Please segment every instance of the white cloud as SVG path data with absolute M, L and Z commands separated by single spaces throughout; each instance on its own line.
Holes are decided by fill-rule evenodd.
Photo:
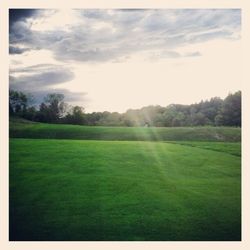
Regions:
M 65 30 L 69 30 L 71 26 L 79 24 L 79 19 L 76 14 L 77 14 L 75 10 L 63 9 L 59 9 L 57 10 L 47 10 L 43 11 L 43 15 L 38 17 L 34 19 L 30 18 L 26 21 L 31 24 L 30 25 L 30 29 L 33 31 L 52 31 L 60 29 Z

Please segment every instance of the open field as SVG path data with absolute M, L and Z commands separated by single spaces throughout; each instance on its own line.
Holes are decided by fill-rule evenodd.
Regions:
M 241 240 L 241 170 L 240 143 L 202 142 L 184 142 L 120 141 L 33 139 L 10 139 L 10 240 L 179 240 Z M 51 131 L 53 135 L 59 135 L 64 127 L 69 134 L 92 131 L 92 137 L 95 130 L 113 131 L 114 128 L 86 127 L 76 126 L 74 131 L 74 126 L 35 124 L 24 132 L 38 136 L 45 127 L 58 128 L 60 132 Z M 139 130 L 145 128 L 116 128 L 119 131 Z M 240 129 L 232 129 L 236 134 L 234 138 L 240 133 Z M 193 128 L 194 135 L 199 134 L 202 128 L 198 128 L 199 133 Z M 169 131 L 163 128 L 158 131 Z M 116 133 L 113 138 L 118 138 Z M 215 128 L 207 128 L 211 131 Z
M 191 147 L 195 147 L 209 150 L 227 153 L 233 155 L 237 156 L 241 156 L 241 143 L 239 142 L 213 142 L 195 141 L 172 141 L 171 143 L 178 144 Z M 170 143 L 170 141 L 168 142 Z
M 225 127 L 175 127 L 171 128 L 161 127 L 162 128 L 151 127 L 147 128 L 143 127 L 107 127 L 89 126 L 48 124 L 27 122 L 20 120 L 10 121 L 10 137 L 15 138 L 31 138 L 54 139 L 74 139 L 95 140 L 142 141 L 210 141 L 233 142 L 241 142 L 241 128 Z

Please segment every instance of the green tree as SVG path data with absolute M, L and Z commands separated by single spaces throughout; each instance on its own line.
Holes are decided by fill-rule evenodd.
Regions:
M 86 123 L 86 120 L 84 112 L 84 108 L 80 106 L 75 106 L 70 109 L 70 110 L 64 118 L 63 121 L 70 124 L 75 124 L 82 125 Z
M 65 114 L 67 106 L 64 101 L 64 96 L 63 94 L 53 93 L 54 94 L 49 94 L 44 98 L 44 102 L 42 104 L 41 102 L 39 113 L 40 111 L 40 119 L 42 119 L 42 121 L 53 123 L 58 123 L 60 120 Z
M 27 108 L 28 104 L 28 96 L 24 93 L 20 91 L 18 91 L 10 90 L 9 95 L 9 109 L 10 115 L 13 114 L 19 115 L 23 115 L 25 112 Z
M 229 94 L 225 99 L 222 105 L 221 111 L 220 114 L 222 117 L 222 124 L 228 126 L 241 126 L 241 91 L 239 91 L 233 94 Z
M 222 126 L 223 124 L 223 118 L 222 114 L 218 113 L 220 114 L 216 115 L 215 120 L 215 125 L 218 126 Z
M 196 112 L 193 118 L 194 119 L 193 121 L 193 125 L 198 126 L 203 126 L 207 124 L 209 124 L 209 119 L 202 113 L 201 112 L 197 112 L 197 114 Z

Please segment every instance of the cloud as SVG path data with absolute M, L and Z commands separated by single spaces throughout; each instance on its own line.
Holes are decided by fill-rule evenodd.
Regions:
M 196 52 L 187 53 L 186 52 L 185 57 L 197 57 L 201 56 L 201 53 L 198 51 L 194 51 Z
M 57 72 L 59 75 L 61 71 L 62 73 L 66 72 L 66 74 L 73 74 L 71 71 L 63 66 L 59 65 L 49 64 L 36 64 L 31 66 L 25 67 L 17 67 L 13 69 L 13 68 L 10 69 L 10 73 L 16 74 L 17 73 L 27 73 L 40 74 L 41 72 L 41 71 L 46 73 L 49 72 Z
M 183 56 L 179 53 L 175 51 L 166 51 L 162 50 L 164 51 L 153 52 L 149 58 L 152 61 L 157 61 L 161 59 L 170 59 L 179 58 Z
M 185 53 L 181 53 L 174 51 L 157 51 L 159 52 L 152 53 L 152 54 L 149 59 L 152 61 L 156 61 L 162 59 L 175 59 L 189 57 L 197 57 L 201 56 L 201 53 L 198 51 L 191 52 Z
M 64 83 L 65 82 L 70 81 L 74 78 L 74 74 L 70 70 L 60 66 L 53 66 L 47 67 L 50 65 L 38 65 L 30 67 L 18 69 L 10 72 L 14 73 L 27 73 L 18 76 L 10 75 L 10 86 L 13 87 L 18 87 L 25 91 L 30 90 L 47 87 L 49 86 L 53 86 Z
M 40 10 L 36 9 L 10 9 L 9 12 L 9 20 L 10 26 L 11 28 L 12 24 L 16 22 L 21 20 L 25 21 L 27 18 L 31 17 L 35 18 L 34 17 L 38 12 Z
M 13 46 L 9 46 L 9 54 L 21 54 L 30 50 L 29 48 L 22 48 Z
M 76 10 L 72 13 L 78 18 L 78 22 L 66 23 L 67 29 L 59 28 L 47 30 L 32 29 L 32 21 L 28 22 L 24 17 L 14 19 L 10 36 L 10 46 L 21 45 L 31 49 L 46 49 L 52 51 L 56 60 L 67 62 L 103 62 L 115 60 L 133 55 L 140 52 L 151 52 L 157 49 L 168 51 L 168 55 L 161 54 L 163 58 L 174 55 L 180 46 L 208 41 L 214 39 L 234 39 L 239 37 L 241 22 L 241 13 L 240 9 L 185 9 L 171 10 L 167 9 L 151 10 L 142 10 L 138 9 L 130 10 L 99 10 L 91 9 L 89 10 Z M 38 20 L 43 17 L 43 13 L 40 9 L 39 15 L 34 13 L 34 20 Z M 33 14 L 29 13 L 28 16 L 32 20 Z M 44 20 L 47 16 L 44 14 Z
M 27 22 L 23 21 L 22 21 L 13 22 L 13 23 L 11 27 L 10 34 L 9 33 L 10 46 L 17 44 L 18 45 L 23 45 L 27 44 L 29 47 L 33 49 L 34 45 L 34 35 L 30 29 L 30 25 Z
M 10 89 L 21 91 L 32 94 L 35 100 L 35 104 L 41 103 L 46 95 L 50 93 L 60 93 L 65 95 L 65 101 L 74 102 L 78 101 L 83 102 L 86 100 L 86 93 L 75 93 L 63 88 L 54 88 L 61 84 L 74 79 L 74 74 L 68 69 L 64 67 L 56 65 L 46 64 L 40 64 L 38 65 L 30 66 L 30 67 L 11 69 L 10 72 L 9 83 L 10 81 Z
M 87 96 L 86 98 L 87 93 L 81 92 L 79 92 L 75 93 L 63 88 L 56 89 L 44 88 L 45 89 L 35 90 L 25 91 L 25 93 L 29 94 L 34 98 L 31 98 L 35 101 L 31 104 L 36 106 L 40 104 L 44 101 L 44 98 L 49 94 L 58 93 L 63 94 L 65 98 L 64 97 L 65 102 L 70 103 L 81 103 L 82 106 L 88 102 Z

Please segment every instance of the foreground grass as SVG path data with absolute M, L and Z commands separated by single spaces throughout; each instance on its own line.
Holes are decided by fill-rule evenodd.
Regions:
M 241 156 L 241 143 L 239 142 L 229 143 L 231 142 L 199 142 L 178 141 L 174 142 L 170 142 L 173 143 L 188 146 L 192 147 L 196 147 L 210 150 L 215 151 L 222 152 L 237 156 Z
M 54 140 L 10 139 L 10 240 L 241 240 L 241 175 L 240 158 L 226 152 L 220 152 L 182 145 L 157 142 L 134 142 L 62 140 Z

